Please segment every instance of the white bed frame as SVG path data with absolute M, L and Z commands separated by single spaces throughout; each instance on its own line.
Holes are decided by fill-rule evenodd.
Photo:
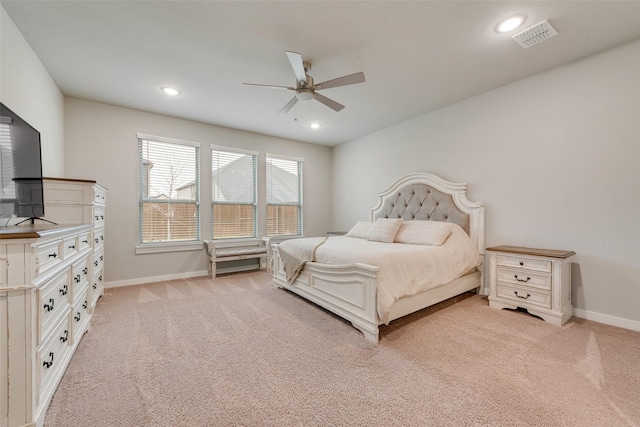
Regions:
M 379 267 L 364 264 L 334 265 L 307 262 L 298 277 L 292 284 L 288 284 L 276 244 L 273 248 L 274 253 L 273 268 L 275 285 L 295 293 L 349 321 L 364 334 L 366 338 L 374 343 L 378 343 L 380 321 L 377 311 L 377 279 Z M 452 183 L 429 173 L 413 173 L 400 178 L 387 189 L 378 194 L 378 204 L 371 209 L 370 218 L 373 222 L 376 218 L 388 216 L 383 212 L 403 190 L 413 186 L 425 186 L 451 196 L 455 207 L 464 218 L 467 231 L 476 246 L 481 259 L 484 260 L 484 209 L 479 202 L 472 202 L 467 199 L 466 194 L 467 185 L 462 183 Z M 483 263 L 476 270 L 447 284 L 420 294 L 398 300 L 391 308 L 389 320 L 394 320 L 447 299 L 475 289 L 483 290 Z M 401 214 L 405 220 L 414 219 Z

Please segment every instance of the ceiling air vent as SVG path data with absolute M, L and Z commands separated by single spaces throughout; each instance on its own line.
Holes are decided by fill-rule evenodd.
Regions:
M 545 20 L 513 36 L 512 39 L 524 48 L 530 47 L 558 34 L 556 30 L 551 25 L 547 20 Z

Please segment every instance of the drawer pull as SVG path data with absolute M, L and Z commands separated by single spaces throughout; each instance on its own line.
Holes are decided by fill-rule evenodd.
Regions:
M 77 284 L 78 283 L 81 281 L 81 275 L 79 274 L 75 276 L 74 275 L 74 280 Z
M 97 289 L 97 283 L 94 283 L 92 287 L 94 290 Z
M 60 337 L 60 341 L 64 343 L 65 342 L 68 340 L 68 330 L 66 330 L 63 332 L 63 336 Z
M 87 301 L 85 300 L 82 306 L 84 308 L 82 309 L 87 309 L 88 305 Z
M 45 361 L 43 362 L 43 366 L 48 369 L 49 368 L 53 365 L 54 355 L 53 351 L 52 353 L 51 351 L 49 354 L 50 359 L 49 361 Z
M 522 262 L 519 262 L 519 265 L 522 266 L 524 265 L 524 262 L 520 261 Z
M 93 239 L 95 240 L 95 243 L 99 243 L 99 239 L 97 238 Z
M 98 264 L 98 261 L 96 261 L 98 260 L 94 261 L 94 266 L 96 266 L 97 268 Z
M 82 243 L 87 244 L 88 244 L 88 240 L 82 240 Z
M 57 253 L 54 252 L 54 253 L 47 255 L 50 257 L 55 258 L 57 257 Z
M 79 322 L 81 318 L 81 314 L 82 313 L 78 312 L 77 312 L 75 317 L 74 315 L 74 319 L 77 321 L 75 322 Z
M 67 294 L 68 290 L 68 288 L 66 284 L 60 289 L 59 290 L 60 294 L 64 296 L 65 295 Z
M 71 245 L 67 247 L 69 248 L 67 249 L 75 249 L 75 245 Z
M 529 281 L 530 279 L 530 277 L 528 277 L 525 279 L 520 279 L 519 280 L 518 275 L 514 275 L 514 276 L 517 281 L 525 283 Z
M 44 304 L 44 309 L 48 312 L 52 311 L 54 308 L 54 306 L 55 300 L 52 298 L 49 299 L 49 304 Z
M 522 299 L 527 299 L 532 295 L 528 294 L 525 296 L 523 296 L 519 295 L 517 291 L 514 291 L 515 296 Z
M 88 269 L 86 266 L 85 269 L 84 267 L 82 271 L 83 273 L 83 274 L 87 275 L 88 273 Z

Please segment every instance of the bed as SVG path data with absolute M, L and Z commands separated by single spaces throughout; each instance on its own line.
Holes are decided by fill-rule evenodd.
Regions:
M 295 293 L 349 321 L 370 341 L 377 343 L 379 338 L 379 326 L 442 301 L 472 290 L 483 291 L 484 229 L 484 209 L 479 202 L 472 202 L 466 197 L 467 184 L 450 182 L 432 174 L 420 172 L 403 176 L 378 195 L 378 203 L 371 209 L 369 222 L 359 221 L 345 236 L 304 238 L 288 240 L 273 246 L 273 279 L 276 286 Z M 444 249 L 427 248 L 399 239 L 400 234 L 411 241 L 413 234 L 407 231 L 426 226 L 431 230 L 450 229 L 448 236 L 436 245 Z M 446 250 L 447 254 L 440 257 L 447 266 L 441 274 L 437 263 L 432 260 L 426 265 L 415 265 L 423 252 Z M 380 232 L 380 224 L 384 225 L 384 231 L 397 226 L 395 237 L 390 242 L 388 236 L 372 239 L 371 234 L 360 236 L 358 232 L 373 233 L 372 228 Z M 291 267 L 292 251 L 297 259 L 296 272 Z M 430 238 L 442 239 L 443 233 L 430 233 Z M 458 252 L 470 252 L 460 259 Z M 449 267 L 459 270 L 451 274 Z

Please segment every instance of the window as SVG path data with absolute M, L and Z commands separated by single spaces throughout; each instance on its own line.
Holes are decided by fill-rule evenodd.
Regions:
M 266 161 L 267 226 L 267 236 L 292 235 L 302 235 L 302 159 L 296 159 L 287 157 L 275 156 L 267 154 Z
M 211 151 L 212 227 L 212 239 L 232 239 L 253 238 L 257 237 L 257 217 L 256 213 L 257 199 L 257 153 L 243 150 L 212 146 Z
M 138 134 L 139 152 L 139 240 L 140 244 L 191 242 L 200 240 L 199 197 L 199 144 L 190 142 Z

